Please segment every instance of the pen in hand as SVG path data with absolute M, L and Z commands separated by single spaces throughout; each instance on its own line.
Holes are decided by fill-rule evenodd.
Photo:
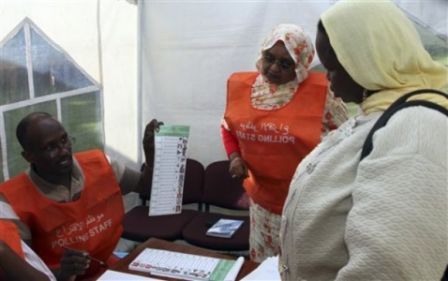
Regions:
M 85 255 L 91 260 L 96 262 L 102 267 L 108 267 L 108 265 L 103 261 L 94 257 L 93 257 L 85 252 L 84 252 L 80 250 L 75 249 L 64 246 L 62 247 L 66 250 L 68 250 L 74 252 L 81 253 Z

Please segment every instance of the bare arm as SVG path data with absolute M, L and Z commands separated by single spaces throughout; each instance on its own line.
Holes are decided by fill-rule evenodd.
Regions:
M 145 194 L 151 185 L 153 171 L 154 159 L 154 150 L 155 146 L 154 141 L 154 137 L 155 133 L 163 123 L 153 119 L 147 125 L 145 129 L 143 140 L 143 145 L 145 157 L 145 164 L 139 180 L 137 185 L 135 191 L 140 193 L 145 192 Z
M 4 241 L 0 240 L 0 266 L 3 272 L 6 276 L 7 280 L 28 281 L 48 281 L 51 279 L 43 273 L 33 267 L 15 253 Z

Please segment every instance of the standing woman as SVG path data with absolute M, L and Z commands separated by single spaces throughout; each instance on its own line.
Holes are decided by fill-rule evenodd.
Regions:
M 373 137 L 373 150 L 361 160 L 361 150 L 370 130 L 383 111 L 401 96 L 418 89 L 446 89 L 448 73 L 445 67 L 433 61 L 424 48 L 415 29 L 409 19 L 390 1 L 375 1 L 341 0 L 321 15 L 316 42 L 316 47 L 319 58 L 328 71 L 328 76 L 335 95 L 346 101 L 361 104 L 362 114 L 349 120 L 327 136 L 300 164 L 291 183 L 290 190 L 284 207 L 281 228 L 281 248 L 280 265 L 282 280 L 440 280 L 448 259 L 447 240 L 447 150 L 448 118 L 439 111 L 421 106 L 408 107 L 395 113 L 384 127 L 376 131 Z M 425 94 L 414 98 L 432 102 L 447 108 L 447 98 Z
M 251 224 L 250 237 L 250 258 L 259 263 L 267 257 L 277 255 L 279 251 L 278 236 L 282 210 L 292 176 L 298 164 L 319 142 L 322 136 L 346 120 L 346 111 L 341 101 L 336 101 L 328 89 L 327 81 L 323 73 L 309 73 L 308 69 L 314 57 L 314 48 L 310 39 L 299 26 L 291 24 L 280 24 L 264 41 L 257 64 L 257 72 L 241 72 L 232 74 L 228 81 L 227 105 L 221 131 L 224 144 L 230 160 L 229 172 L 236 178 L 245 178 L 244 186 L 251 200 L 250 207 Z

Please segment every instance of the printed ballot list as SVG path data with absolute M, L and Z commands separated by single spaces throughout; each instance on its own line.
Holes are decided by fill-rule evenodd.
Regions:
M 189 126 L 177 125 L 163 125 L 155 135 L 155 146 L 154 167 L 151 196 L 149 204 L 149 216 L 176 214 L 181 213 L 182 207 L 183 187 L 185 178 L 186 162 L 186 152 L 189 133 Z

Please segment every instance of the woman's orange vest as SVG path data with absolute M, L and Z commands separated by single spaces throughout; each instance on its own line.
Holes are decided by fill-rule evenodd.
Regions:
M 14 222 L 8 220 L 0 219 L 0 240 L 4 241 L 13 251 L 21 257 L 24 258 L 24 255 L 21 244 L 21 239 L 19 234 L 19 230 Z
M 44 261 L 51 268 L 58 267 L 65 247 L 89 252 L 90 256 L 105 261 L 109 259 L 122 233 L 122 222 L 124 211 L 121 192 L 114 174 L 103 152 L 94 150 L 78 153 L 74 156 L 80 165 L 85 178 L 84 187 L 78 200 L 64 203 L 59 203 L 47 198 L 39 192 L 27 175 L 23 173 L 0 185 L 0 191 L 11 205 L 19 217 L 30 229 L 32 236 L 32 248 Z
M 290 182 L 298 164 L 320 141 L 322 130 L 322 123 L 327 91 L 327 79 L 323 73 L 310 73 L 309 77 L 301 83 L 297 91 L 289 103 L 279 109 L 269 110 L 262 110 L 254 108 L 251 103 L 251 88 L 258 74 L 254 72 L 234 73 L 228 80 L 227 104 L 225 115 L 225 119 L 233 135 L 237 137 L 242 156 L 249 170 L 249 177 L 245 179 L 244 186 L 248 194 L 254 202 L 274 213 L 281 214 L 288 191 Z

